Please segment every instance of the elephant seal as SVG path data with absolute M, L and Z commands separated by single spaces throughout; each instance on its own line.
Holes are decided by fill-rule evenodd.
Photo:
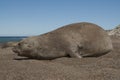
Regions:
M 97 25 L 92 23 L 84 22 L 80 22 L 82 23 L 76 23 L 67 25 L 53 31 L 37 36 L 31 37 L 24 39 L 18 43 L 18 45 L 13 48 L 13 50 L 16 54 L 17 52 L 19 56 L 23 56 L 36 59 L 51 59 L 68 56 L 76 58 L 88 57 L 99 56 L 107 53 L 111 51 L 113 47 L 112 46 L 111 40 L 106 31 Z

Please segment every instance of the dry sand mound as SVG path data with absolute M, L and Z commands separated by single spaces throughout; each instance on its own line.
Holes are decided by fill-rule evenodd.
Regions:
M 17 55 L 12 52 L 11 48 L 1 49 L 0 50 L 0 80 L 120 80 L 120 53 L 119 46 L 120 48 L 120 43 L 119 39 L 115 38 L 113 39 L 114 51 L 106 55 L 96 58 L 84 58 L 80 59 L 72 58 L 65 58 L 67 57 L 60 58 L 53 60 L 34 60 L 22 57 L 18 57 Z

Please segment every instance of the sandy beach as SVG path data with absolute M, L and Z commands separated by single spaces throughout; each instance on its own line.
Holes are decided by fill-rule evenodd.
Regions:
M 13 52 L 11 47 L 0 49 L 0 80 L 120 80 L 120 43 L 120 39 L 118 38 L 112 38 L 113 46 L 114 46 L 114 50 L 108 54 L 104 55 L 100 57 L 94 58 L 93 57 L 77 59 L 75 58 L 69 58 L 65 57 L 52 60 L 41 60 L 29 59 L 24 57 L 20 57 L 18 56 Z

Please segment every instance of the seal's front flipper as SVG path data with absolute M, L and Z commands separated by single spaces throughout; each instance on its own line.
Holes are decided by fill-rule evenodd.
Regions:
M 82 49 L 82 47 L 78 45 L 74 46 L 76 45 L 72 46 L 71 45 L 71 49 L 69 55 L 74 58 L 82 58 L 82 56 L 80 54 L 80 49 Z

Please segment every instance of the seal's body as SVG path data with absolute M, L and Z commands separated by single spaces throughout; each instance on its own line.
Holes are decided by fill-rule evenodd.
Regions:
M 20 41 L 16 47 L 14 47 L 13 51 L 17 53 L 21 56 L 24 56 L 32 58 L 41 59 L 52 59 L 65 56 L 75 57 L 78 58 L 92 56 L 99 56 L 107 53 L 112 50 L 112 44 L 110 39 L 108 35 L 105 30 L 104 30 L 100 27 L 97 25 L 91 23 L 83 22 L 82 23 L 78 23 L 67 25 L 53 31 L 41 35 L 28 38 L 21 41 Z

